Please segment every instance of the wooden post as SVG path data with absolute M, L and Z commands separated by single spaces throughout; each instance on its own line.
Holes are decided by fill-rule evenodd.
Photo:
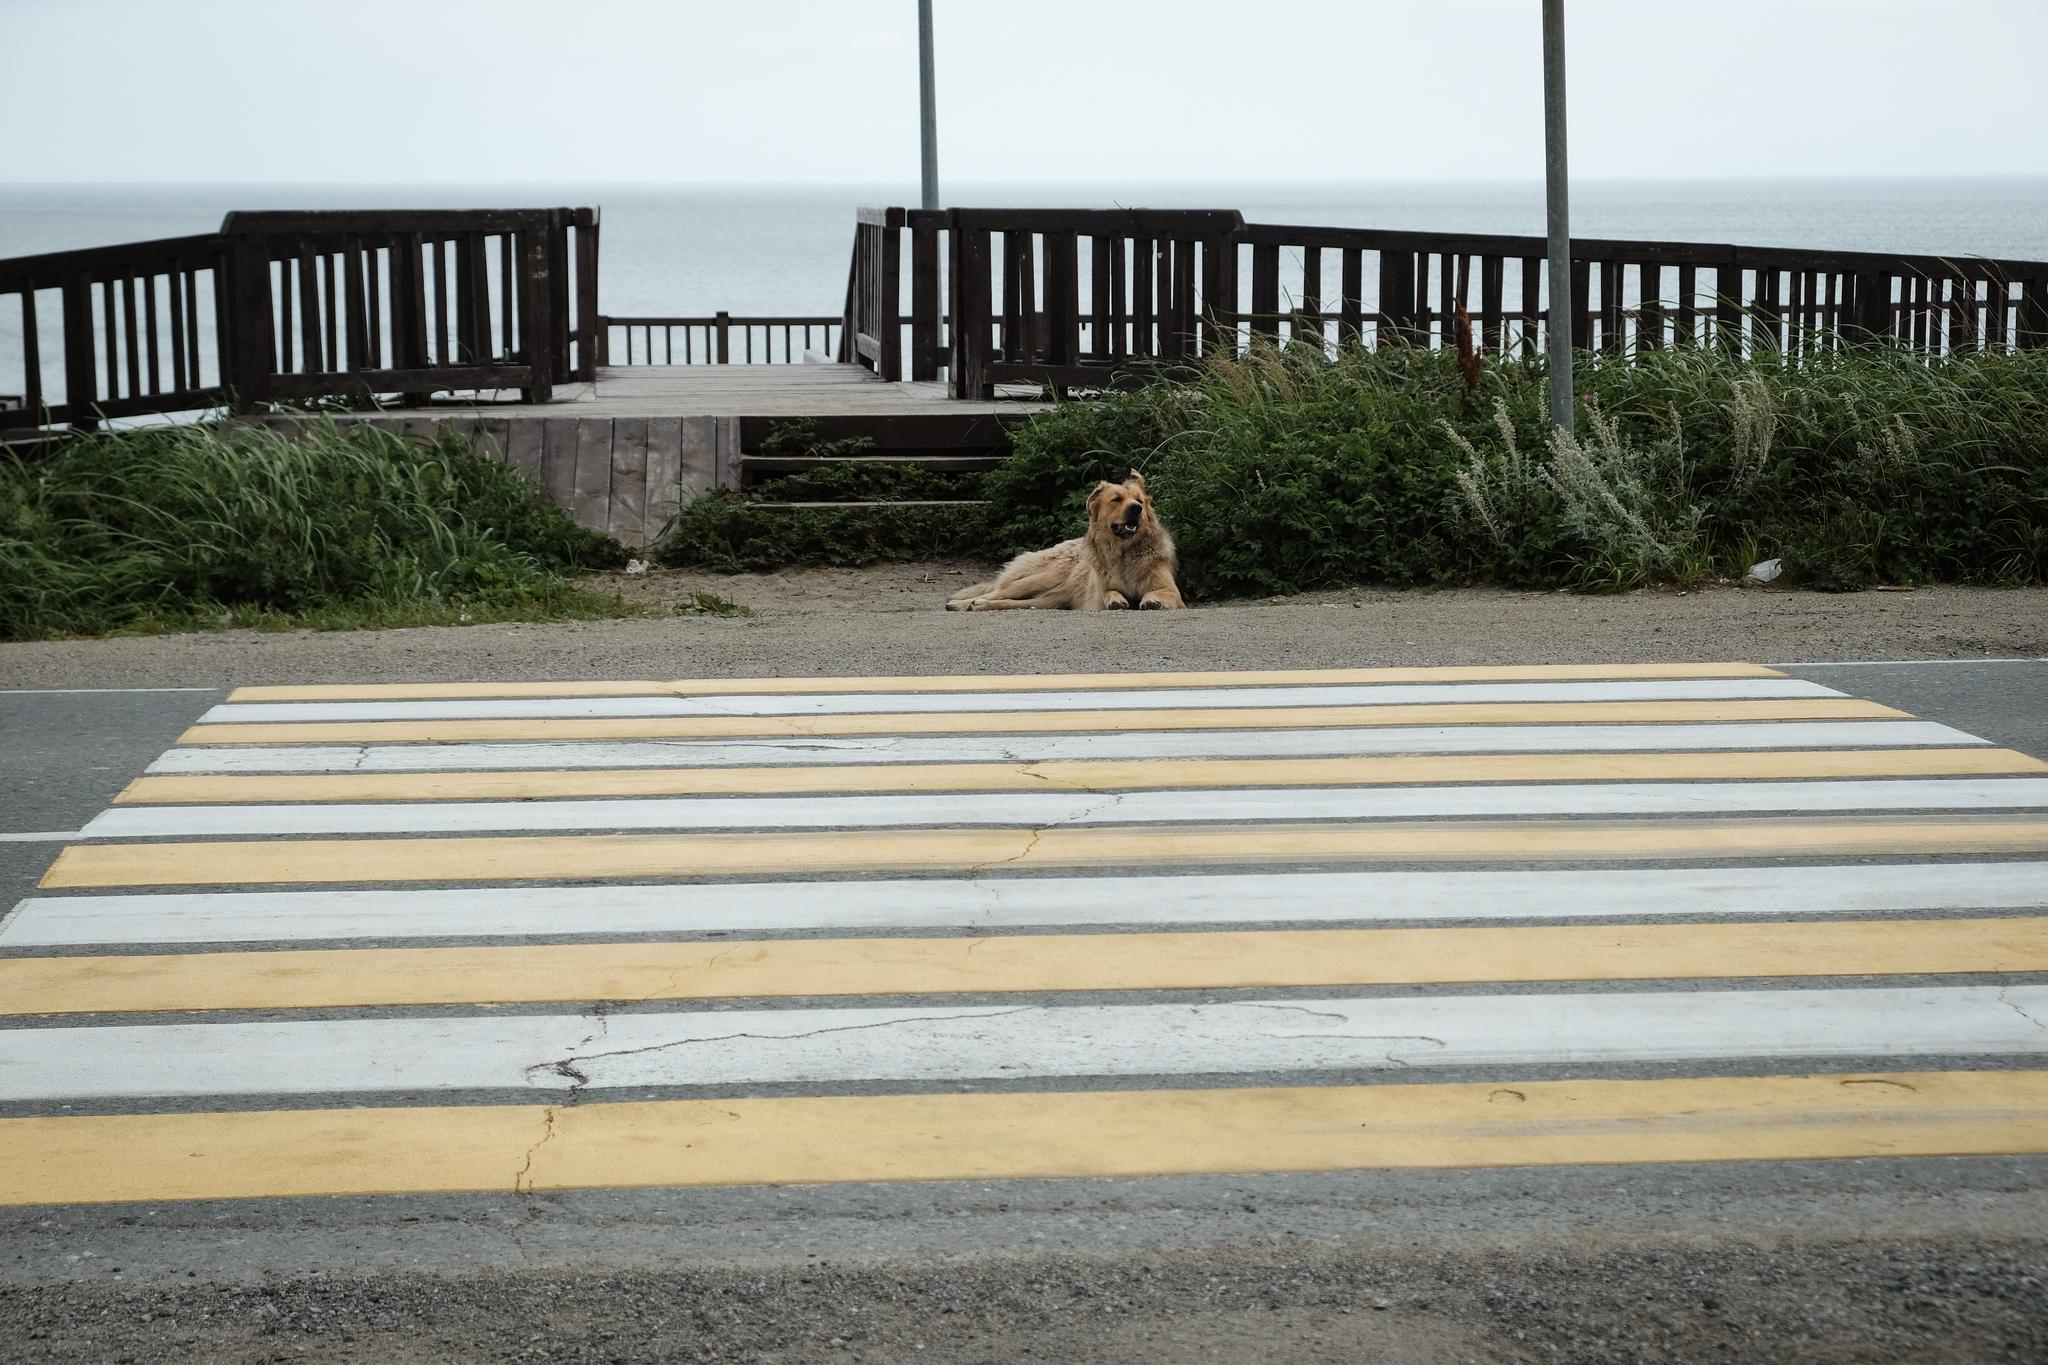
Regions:
M 1279 292 L 1278 277 L 1279 248 L 1276 243 L 1258 242 L 1252 248 L 1251 331 L 1253 338 L 1276 336 L 1278 331 L 1277 317 Z
M 728 311 L 721 310 L 715 314 L 715 352 L 716 364 L 730 364 L 730 343 L 729 332 L 730 320 Z
M 576 365 L 573 378 L 585 382 L 595 381 L 597 365 L 606 363 L 606 344 L 599 314 L 600 213 L 595 209 L 580 209 L 575 211 L 576 235 Z
M 1070 231 L 1048 231 L 1045 235 L 1045 310 L 1047 329 L 1044 351 L 1044 363 L 1054 368 L 1074 364 L 1077 358 L 1079 319 L 1078 248 L 1077 233 Z
M 990 255 L 992 244 L 987 228 L 965 227 L 955 217 L 949 226 L 954 260 L 951 276 L 953 303 L 951 384 L 956 398 L 979 400 L 990 395 L 986 375 L 992 318 Z
M 2017 344 L 2022 349 L 2034 349 L 2048 343 L 2048 279 L 2036 277 L 2024 280 L 2017 316 Z
M 1219 231 L 1204 242 L 1204 266 L 1203 313 L 1208 323 L 1209 343 L 1227 357 L 1236 353 L 1238 289 L 1238 230 Z
M 525 229 L 517 234 L 521 249 L 521 324 L 524 358 L 530 371 L 528 386 L 522 390 L 522 400 L 529 403 L 550 403 L 559 360 L 556 355 L 557 323 L 553 313 L 553 283 L 550 268 L 552 255 L 549 229 Z
M 897 225 L 898 211 L 891 210 L 889 225 L 879 229 L 880 269 L 874 281 L 877 306 L 871 321 L 878 329 L 879 354 L 877 358 L 877 370 L 884 380 L 897 383 L 903 379 L 901 297 L 901 227 Z
M 936 380 L 939 363 L 939 293 L 938 228 L 922 219 L 912 230 L 911 313 L 911 376 L 915 381 Z
M 1716 266 L 1716 339 L 1719 346 L 1730 355 L 1740 355 L 1744 352 L 1741 325 L 1743 315 L 1742 276 L 1743 272 L 1738 260 L 1732 256 Z
M 65 283 L 62 294 L 66 383 L 66 403 L 73 429 L 90 430 L 96 425 L 95 411 L 98 405 L 96 352 L 91 304 L 91 276 L 83 271 Z
M 231 375 L 224 375 L 233 394 L 236 410 L 246 413 L 268 397 L 275 355 L 272 339 L 273 328 L 270 259 L 265 238 L 246 232 L 231 236 L 231 249 L 227 256 L 233 324 L 234 351 Z
M 1378 312 L 1383 320 L 1382 327 L 1386 334 L 1379 340 L 1398 339 L 1404 342 L 1412 342 L 1415 270 L 1413 252 L 1382 250 L 1379 256 Z

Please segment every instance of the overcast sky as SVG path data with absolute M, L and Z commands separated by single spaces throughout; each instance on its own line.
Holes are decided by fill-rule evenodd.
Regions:
M 2 180 L 39 181 L 558 183 L 914 183 L 917 173 L 915 0 L 0 0 Z M 1541 176 L 1539 3 L 1518 0 L 936 0 L 942 179 L 955 182 L 1248 182 L 1522 179 Z M 2048 49 L 2048 0 L 1567 0 L 1573 177 L 1590 179 L 2048 174 L 2041 58 Z

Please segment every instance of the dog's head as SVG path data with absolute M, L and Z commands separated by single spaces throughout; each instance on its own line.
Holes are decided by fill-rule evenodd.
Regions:
M 1087 499 L 1091 538 L 1127 542 L 1158 530 L 1158 523 L 1146 487 L 1144 476 L 1134 469 L 1123 483 L 1101 482 Z

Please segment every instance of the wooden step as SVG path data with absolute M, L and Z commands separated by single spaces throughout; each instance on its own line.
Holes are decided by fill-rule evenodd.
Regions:
M 878 448 L 891 451 L 933 450 L 942 453 L 969 451 L 1006 451 L 1012 446 L 1009 428 L 1027 416 L 948 412 L 941 407 L 938 411 L 910 414 L 849 414 L 782 418 L 742 417 L 738 419 L 738 446 L 742 452 L 756 451 L 779 430 L 798 425 L 819 442 L 868 437 Z
M 984 472 L 998 467 L 1007 456 L 997 453 L 924 454 L 900 453 L 881 454 L 862 452 L 843 455 L 820 456 L 798 455 L 744 455 L 739 458 L 742 475 L 771 476 L 799 473 L 857 462 L 894 466 L 922 466 L 937 472 Z
M 747 505 L 757 509 L 773 511 L 818 511 L 920 508 L 969 508 L 986 506 L 984 500 L 906 500 L 901 501 L 813 502 L 752 502 Z

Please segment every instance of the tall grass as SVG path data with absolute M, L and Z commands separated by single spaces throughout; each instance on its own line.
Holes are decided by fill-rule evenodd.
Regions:
M 1236 358 L 1214 357 L 1192 374 L 1093 402 L 1062 404 L 1016 433 L 1017 455 L 986 479 L 1000 553 L 1048 544 L 1082 525 L 1080 501 L 1095 480 L 1142 468 L 1182 547 L 1187 588 L 1210 598 L 1373 581 L 1409 585 L 1474 582 L 1601 589 L 1737 574 L 1759 558 L 1783 557 L 1798 581 L 1827 589 L 1940 580 L 2012 584 L 2048 582 L 2048 352 L 1967 355 L 1932 365 L 1897 351 L 1857 349 L 1796 362 L 1686 349 L 1622 359 L 1581 354 L 1575 372 L 1580 401 L 1578 439 L 1552 439 L 1542 360 L 1489 361 L 1475 374 L 1461 374 L 1456 354 L 1395 347 L 1327 356 L 1312 346 L 1259 346 Z
M 0 456 L 0 640 L 229 623 L 342 625 L 604 613 L 567 581 L 566 570 L 622 564 L 625 551 L 610 538 L 580 529 L 522 474 L 450 437 L 432 444 L 364 426 L 310 425 L 294 439 L 262 427 L 223 423 L 92 435 L 71 439 L 35 463 Z

